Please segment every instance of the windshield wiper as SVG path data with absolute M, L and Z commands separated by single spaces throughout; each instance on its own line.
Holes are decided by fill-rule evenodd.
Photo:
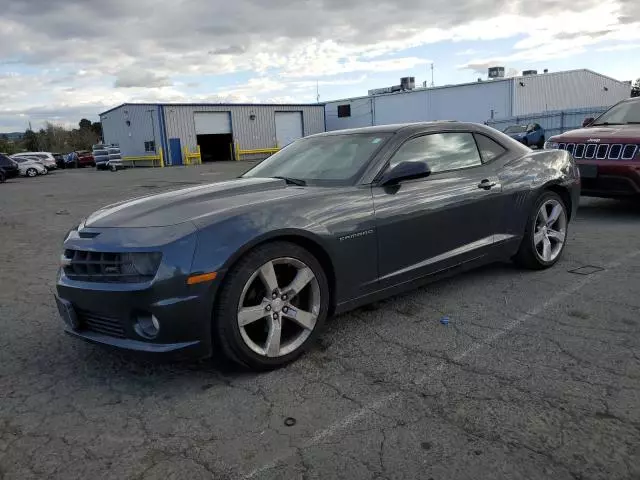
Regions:
M 607 126 L 620 125 L 624 125 L 627 123 L 617 123 L 603 122 L 601 123 L 594 123 L 590 125 L 593 126 Z
M 307 184 L 305 180 L 288 177 L 282 176 L 275 176 L 271 178 L 275 178 L 285 180 L 286 183 L 298 186 L 306 186 L 306 183 Z

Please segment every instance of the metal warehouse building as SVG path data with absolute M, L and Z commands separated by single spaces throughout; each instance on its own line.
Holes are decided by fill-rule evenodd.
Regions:
M 157 154 L 162 149 L 166 165 L 179 165 L 184 163 L 185 152 L 195 152 L 199 146 L 203 162 L 235 159 L 239 152 L 258 150 L 267 150 L 285 146 L 297 138 L 325 131 L 325 118 L 323 105 L 212 104 L 130 104 L 126 103 L 100 114 L 105 143 L 118 145 L 124 157 L 134 157 Z M 253 159 L 260 156 L 253 153 Z
M 586 69 L 552 73 L 535 74 L 481 81 L 465 84 L 407 90 L 329 102 L 325 106 L 327 131 L 349 128 L 417 121 L 454 120 L 483 123 L 494 120 L 546 112 L 609 106 L 629 96 L 631 87 L 629 83 L 619 81 Z

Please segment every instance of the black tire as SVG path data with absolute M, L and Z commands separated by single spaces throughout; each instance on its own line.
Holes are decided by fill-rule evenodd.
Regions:
M 214 309 L 213 322 L 214 348 L 218 347 L 225 357 L 243 366 L 256 371 L 272 370 L 283 366 L 293 361 L 310 348 L 322 330 L 323 325 L 328 313 L 330 292 L 326 275 L 321 265 L 316 258 L 305 249 L 290 242 L 279 241 L 258 246 L 245 255 L 229 272 L 225 278 Z M 237 316 L 238 305 L 245 285 L 256 271 L 266 263 L 272 260 L 286 257 L 295 259 L 305 264 L 311 269 L 318 283 L 320 295 L 320 307 L 315 326 L 307 339 L 295 350 L 285 355 L 277 357 L 268 357 L 255 352 L 244 341 L 238 325 Z
M 37 170 L 34 168 L 28 168 L 26 171 L 26 176 L 30 177 L 31 178 L 36 177 L 38 174 Z
M 5 172 L 0 172 L 0 183 L 5 183 L 6 179 L 6 177 L 4 173 Z
M 537 147 L 540 149 L 544 148 L 545 138 L 543 135 L 537 144 Z
M 516 264 L 521 267 L 533 270 L 541 270 L 549 268 L 559 261 L 562 255 L 566 246 L 566 239 L 568 234 L 569 220 L 569 214 L 566 206 L 562 198 L 556 193 L 552 191 L 544 191 L 533 204 L 533 208 L 528 217 L 523 239 L 518 251 L 513 259 Z M 562 207 L 567 220 L 565 230 L 565 239 L 560 252 L 552 261 L 545 261 L 537 254 L 534 238 L 537 217 L 542 205 L 551 199 L 556 200 Z

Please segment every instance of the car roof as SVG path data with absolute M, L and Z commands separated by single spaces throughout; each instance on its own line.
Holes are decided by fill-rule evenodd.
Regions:
M 453 120 L 440 120 L 438 121 L 404 123 L 363 127 L 325 132 L 310 136 L 313 137 L 338 135 L 361 134 L 376 134 L 406 132 L 419 131 L 427 129 L 432 130 L 447 129 L 456 124 L 456 129 L 460 128 L 471 128 L 475 129 L 481 124 L 466 122 L 460 122 Z

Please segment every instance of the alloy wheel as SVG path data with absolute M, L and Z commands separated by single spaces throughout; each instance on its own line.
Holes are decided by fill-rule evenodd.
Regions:
M 534 245 L 537 256 L 544 262 L 552 262 L 559 256 L 563 248 L 565 242 L 567 229 L 567 218 L 564 206 L 557 199 L 549 199 L 542 204 L 538 212 L 535 223 L 534 238 Z
M 271 260 L 254 272 L 245 285 L 239 300 L 237 312 L 237 322 L 243 341 L 252 351 L 261 356 L 274 358 L 287 355 L 295 351 L 304 344 L 314 330 L 320 313 L 321 297 L 318 281 L 312 269 L 303 262 L 294 258 L 284 257 Z

